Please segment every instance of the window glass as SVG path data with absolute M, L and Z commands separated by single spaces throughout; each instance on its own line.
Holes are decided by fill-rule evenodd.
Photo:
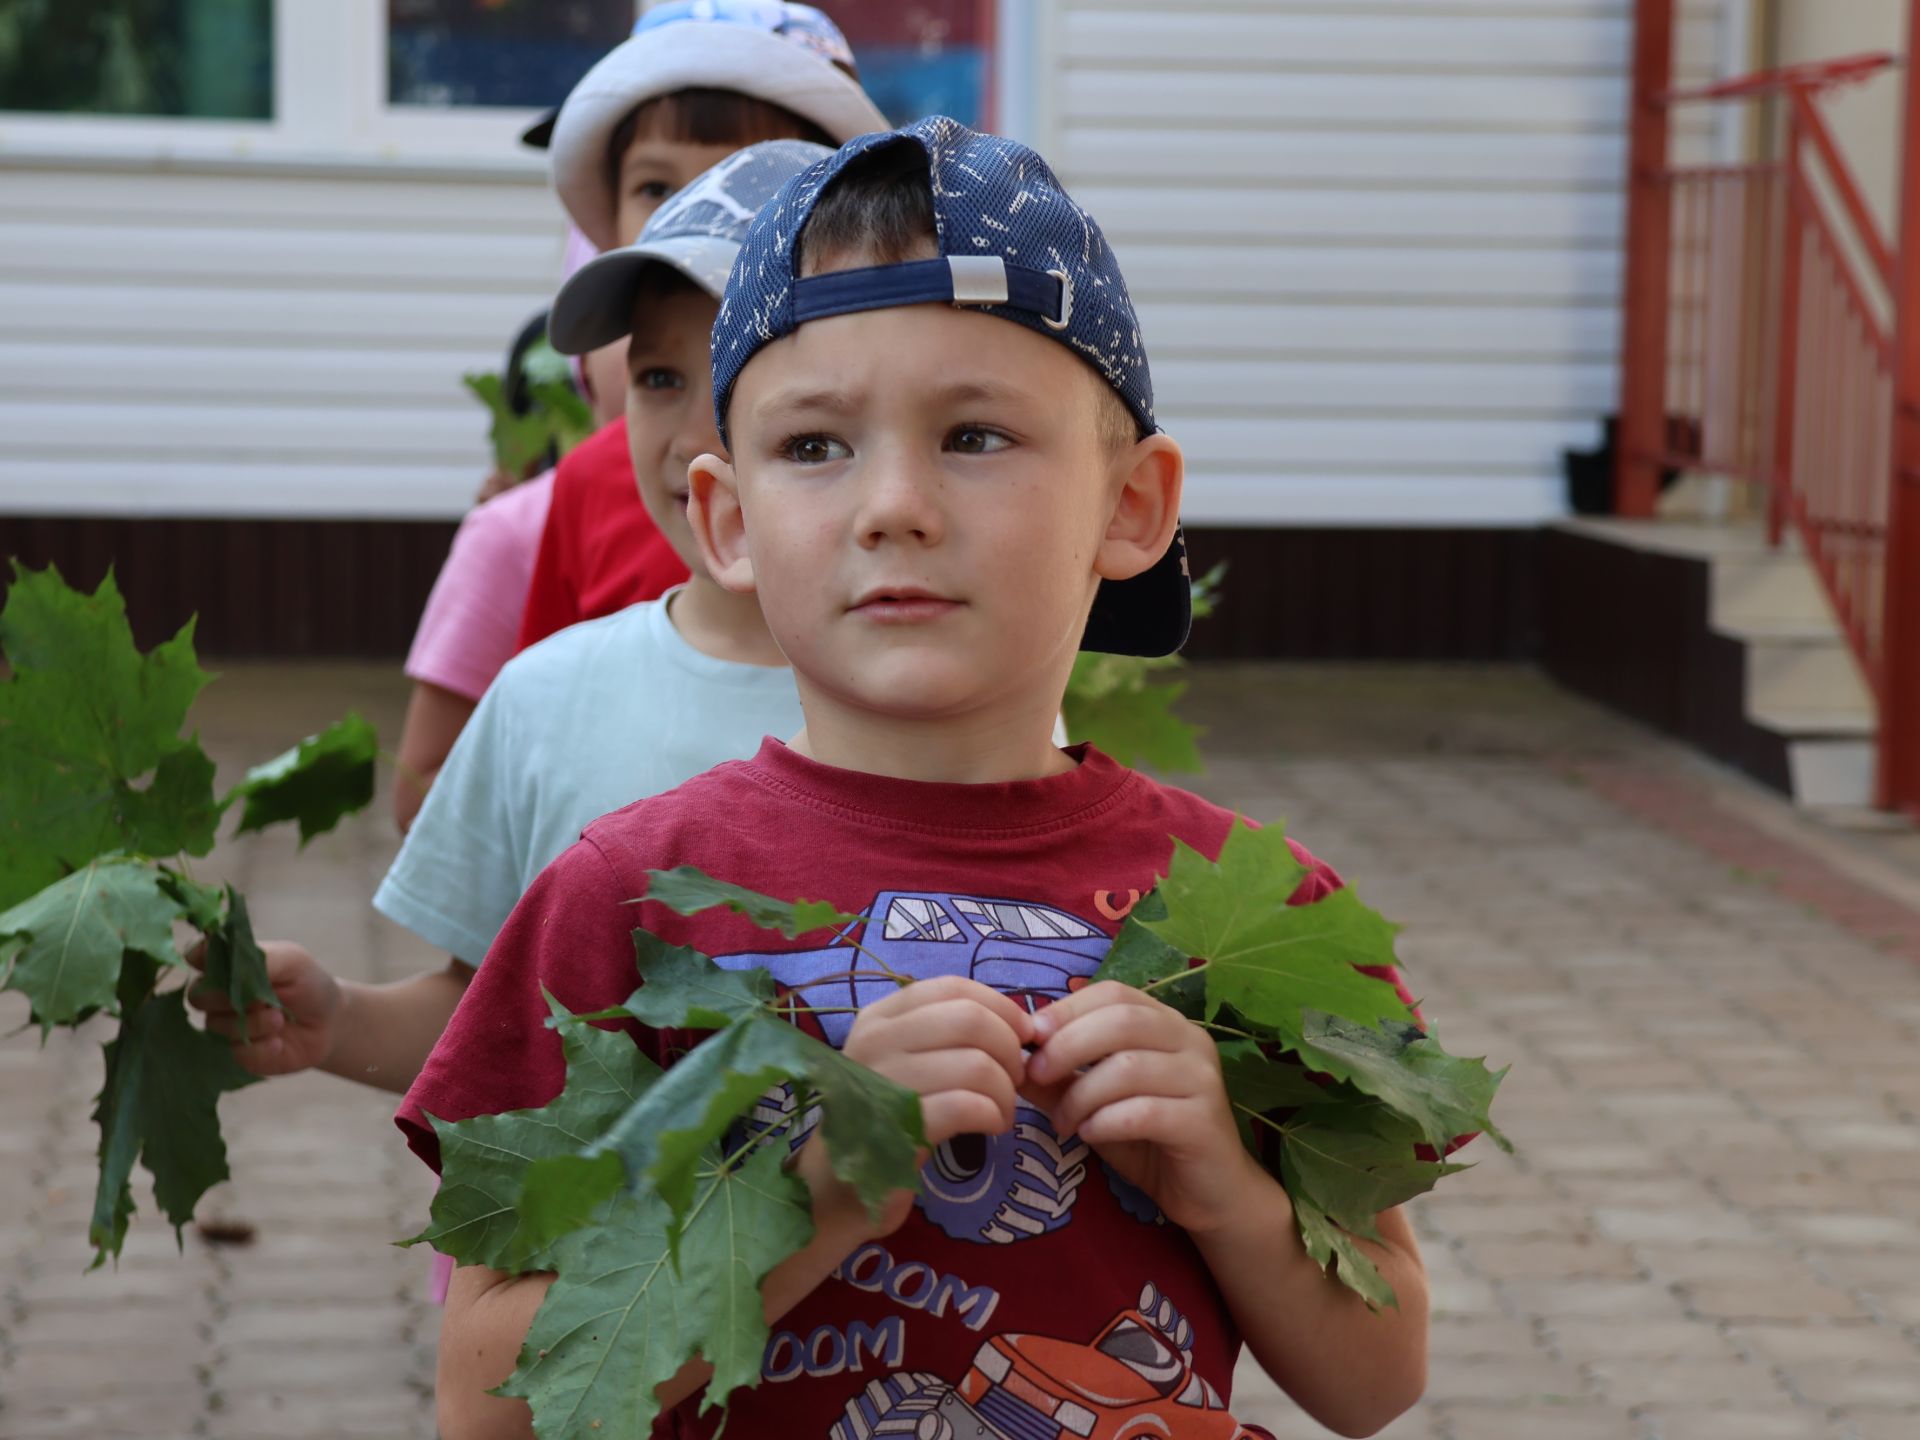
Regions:
M 630 34 L 637 14 L 634 0 L 389 0 L 387 25 L 388 99 L 393 105 L 541 107 L 556 106 L 590 66 Z
M 86 114 L 269 121 L 273 114 L 273 0 L 0 0 L 0 110 Z
M 1002 934 L 1032 938 L 1087 938 L 1097 935 L 1097 931 L 1065 913 L 1044 907 L 1005 901 L 986 901 L 969 898 L 956 898 L 955 906 L 984 935 Z
M 895 899 L 889 909 L 885 927 L 885 937 L 890 940 L 918 940 L 953 941 L 962 938 L 958 925 L 937 902 L 925 897 L 900 897 Z
M 1125 1364 L 1153 1386 L 1163 1397 L 1172 1393 L 1180 1384 L 1183 1368 L 1180 1358 L 1154 1334 L 1130 1320 L 1121 1320 L 1099 1341 L 1097 1347 L 1100 1351 Z

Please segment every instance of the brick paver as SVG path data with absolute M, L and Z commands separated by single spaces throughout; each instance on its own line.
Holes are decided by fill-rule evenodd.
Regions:
M 1436 1306 L 1429 1397 L 1385 1434 L 1430 1440 L 1887 1440 L 1920 1435 L 1920 969 L 1910 956 L 1920 911 L 1857 877 L 1812 828 L 1781 811 L 1757 829 L 1751 790 L 1517 671 L 1218 666 L 1196 671 L 1190 710 L 1213 726 L 1203 791 L 1265 821 L 1282 818 L 1407 929 L 1402 946 L 1417 990 L 1451 1048 L 1517 1067 L 1499 1113 L 1520 1154 L 1473 1145 L 1478 1167 L 1417 1208 Z M 425 1259 L 384 1243 L 418 1227 L 426 1178 L 388 1125 L 389 1097 L 321 1076 L 271 1082 L 227 1101 L 236 1175 L 203 1212 L 253 1226 L 251 1244 L 212 1246 L 190 1229 L 181 1254 L 146 1200 L 118 1270 L 85 1275 L 96 1037 L 0 1040 L 0 1437 L 232 1438 L 428 1437 L 435 1314 L 425 1297 Z M 302 937 L 351 974 L 401 976 L 439 961 L 365 905 L 395 845 L 383 814 L 298 850 L 283 836 L 224 848 L 198 868 L 246 887 L 262 933 Z M 198 722 L 228 776 L 354 703 L 395 735 L 400 695 L 390 674 L 361 669 L 228 668 Z M 1287 1440 L 1323 1435 L 1249 1365 L 1235 1409 Z M 9 999 L 0 1024 L 25 1018 Z

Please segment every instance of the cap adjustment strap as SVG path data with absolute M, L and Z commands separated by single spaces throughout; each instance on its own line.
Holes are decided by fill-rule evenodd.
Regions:
M 956 256 L 834 272 L 795 280 L 791 288 L 794 325 L 838 314 L 922 303 L 1001 305 L 1032 312 L 1051 328 L 1065 329 L 1071 318 L 1071 283 L 1064 271 L 1045 272 L 1007 263 L 998 256 Z

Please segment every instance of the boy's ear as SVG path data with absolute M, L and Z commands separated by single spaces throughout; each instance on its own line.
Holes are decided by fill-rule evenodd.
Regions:
M 754 578 L 735 472 L 729 461 L 707 452 L 689 463 L 688 522 L 709 573 L 723 588 L 738 593 L 753 593 Z
M 1164 433 L 1157 432 L 1142 439 L 1115 457 L 1117 493 L 1106 534 L 1096 554 L 1094 570 L 1102 579 L 1125 580 L 1149 570 L 1167 551 L 1178 525 L 1185 463 L 1178 443 Z

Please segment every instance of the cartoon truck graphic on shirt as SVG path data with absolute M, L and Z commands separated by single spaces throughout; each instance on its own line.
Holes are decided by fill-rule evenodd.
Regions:
M 902 1371 L 871 1382 L 847 1404 L 843 1418 L 832 1427 L 829 1440 L 871 1440 L 888 1435 L 919 1440 L 1215 1440 L 1255 1440 L 1257 1433 L 1236 1422 L 1215 1390 L 1193 1367 L 1190 1325 L 1150 1283 L 1143 1288 L 1138 1307 L 1116 1316 L 1091 1342 L 1081 1343 L 1028 1334 L 998 1334 L 981 1345 L 963 1381 L 953 1386 L 932 1375 Z
M 917 979 L 962 975 L 1024 1000 L 1030 1009 L 1063 997 L 1089 980 L 1107 954 L 1112 940 L 1096 927 L 1057 907 L 1028 901 L 925 891 L 889 891 L 879 894 L 858 924 L 846 926 L 820 949 L 714 957 L 717 964 L 730 969 L 764 968 L 782 990 L 806 1005 L 837 1012 L 801 1017 L 837 1048 L 843 1045 L 855 1017 L 846 1009 L 875 1003 L 895 989 L 880 967 Z M 931 1222 L 956 1239 L 1003 1245 L 1066 1225 L 1091 1152 L 1076 1136 L 1062 1142 L 1040 1110 L 1021 1101 L 1012 1132 L 993 1136 L 961 1136 L 938 1147 L 925 1168 L 920 1206 Z M 784 1086 L 768 1091 L 749 1118 L 748 1131 L 790 1126 L 797 1141 L 811 1125 L 810 1116 L 795 1124 L 793 1093 Z M 1128 1212 L 1148 1222 L 1159 1218 L 1150 1201 L 1109 1171 L 1109 1183 Z

